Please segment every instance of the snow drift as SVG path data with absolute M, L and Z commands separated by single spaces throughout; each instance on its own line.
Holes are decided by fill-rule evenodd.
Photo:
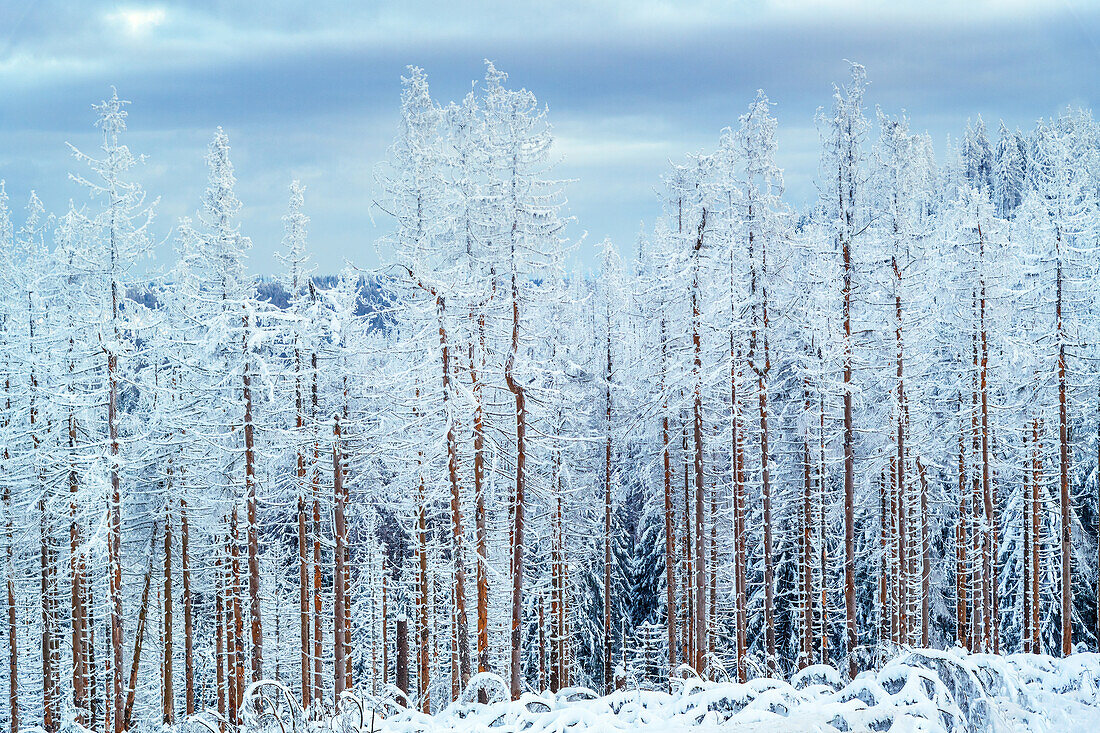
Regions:
M 400 707 L 392 697 L 344 695 L 339 713 L 321 722 L 307 722 L 289 690 L 274 682 L 252 685 L 242 733 L 337 731 L 345 733 L 432 733 L 455 730 L 542 733 L 633 731 L 734 730 L 739 731 L 916 731 L 931 732 L 1074 731 L 1100 724 L 1100 655 L 1084 652 L 1065 659 L 1025 654 L 1005 656 L 974 654 L 957 650 L 912 650 L 844 685 L 835 668 L 820 664 L 801 670 L 788 681 L 760 677 L 743 684 L 727 681 L 706 681 L 693 676 L 673 680 L 674 692 L 631 689 L 600 697 L 588 689 L 572 688 L 553 693 L 526 694 L 516 701 L 507 700 L 507 685 L 492 674 L 477 675 L 460 699 L 432 716 Z M 189 727 L 217 729 L 214 719 L 191 719 Z M 478 690 L 484 691 L 487 704 L 477 704 Z

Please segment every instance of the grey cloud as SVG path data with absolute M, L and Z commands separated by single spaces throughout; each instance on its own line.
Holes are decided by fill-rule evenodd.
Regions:
M 271 272 L 290 177 L 305 178 L 315 249 L 323 269 L 336 269 L 346 256 L 368 266 L 375 260 L 372 242 L 379 234 L 369 214 L 373 170 L 396 131 L 399 79 L 408 63 L 425 67 L 438 100 L 459 99 L 482 74 L 482 58 L 490 57 L 548 104 L 565 158 L 557 174 L 580 180 L 569 189 L 574 235 L 588 229 L 590 248 L 608 234 L 629 250 L 641 219 L 651 220 L 659 209 L 653 194 L 668 159 L 713 146 L 721 127 L 735 123 L 758 87 L 768 91 L 780 122 L 780 157 L 792 202 L 812 201 L 817 152 L 814 110 L 829 103 L 832 82 L 844 80 L 846 57 L 866 64 L 872 84 L 867 100 L 889 111 L 909 110 L 916 129 L 928 129 L 940 141 L 976 114 L 1022 126 L 1068 102 L 1087 104 L 1097 96 L 1095 31 L 1100 25 L 1100 11 L 952 15 L 945 3 L 921 17 L 813 17 L 788 4 L 716 3 L 679 17 L 652 0 L 631 16 L 625 3 L 594 12 L 573 1 L 532 20 L 495 2 L 433 9 L 432 4 L 366 4 L 358 11 L 324 0 L 314 3 L 163 3 L 165 23 L 145 36 L 96 41 L 117 5 L 41 3 L 23 16 L 8 47 L 0 46 L 0 171 L 15 201 L 35 186 L 54 210 L 79 193 L 65 178 L 71 164 L 62 142 L 95 146 L 90 105 L 107 94 L 112 83 L 133 103 L 130 117 L 133 149 L 152 155 L 143 176 L 151 193 L 163 196 L 160 226 L 166 234 L 176 215 L 193 212 L 204 183 L 202 154 L 216 124 L 229 130 L 245 209 L 244 228 L 254 238 L 253 269 Z M 3 6 L 0 28 L 21 10 Z

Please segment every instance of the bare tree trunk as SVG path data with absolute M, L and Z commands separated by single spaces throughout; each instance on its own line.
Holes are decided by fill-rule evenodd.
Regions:
M 761 490 L 763 509 L 764 551 L 764 613 L 766 662 L 769 672 L 776 672 L 774 605 L 774 566 L 772 547 L 773 541 L 771 529 L 771 486 L 769 460 L 768 427 L 768 390 L 767 379 L 770 366 L 768 332 L 766 243 L 762 240 L 760 244 L 760 263 L 758 271 L 755 249 L 755 232 L 750 228 L 748 235 L 748 247 L 750 263 L 750 294 L 753 301 L 753 322 L 750 336 L 749 361 L 757 376 L 757 387 L 760 431 L 759 458 L 761 473 Z M 762 362 L 757 363 L 757 355 L 762 351 Z M 748 217 L 753 218 L 751 206 Z M 759 290 L 759 307 L 756 301 Z M 759 349 L 761 341 L 764 348 Z
M 189 536 L 189 524 L 186 500 L 181 500 L 180 505 L 181 531 L 181 556 L 183 587 L 186 691 L 186 711 L 188 716 L 194 715 L 195 709 L 194 661 L 193 648 L 193 614 L 190 569 Z
M 707 209 L 703 208 L 694 247 L 692 294 L 692 333 L 694 360 L 693 365 L 694 392 L 693 397 L 693 415 L 696 537 L 695 548 L 695 656 L 694 660 L 696 671 L 702 675 L 706 667 L 707 621 L 706 570 L 705 564 L 704 469 L 703 419 L 702 410 L 702 382 L 700 280 L 700 259 L 707 218 Z M 764 531 L 771 532 L 767 526 Z
M 388 588 L 385 559 L 383 558 L 381 564 L 381 604 L 382 608 L 381 619 L 382 647 L 383 664 L 382 669 L 382 679 L 383 685 L 389 685 L 389 662 L 388 631 Z
M 344 500 L 344 490 L 340 418 L 338 414 L 334 417 L 333 428 L 333 465 L 335 544 L 334 565 L 334 693 L 337 704 L 343 692 L 346 674 L 345 663 L 345 648 L 346 638 L 344 598 L 346 536 L 346 528 Z
M 981 473 L 976 467 L 981 460 L 980 409 L 980 386 L 978 346 L 978 334 L 975 330 L 972 339 L 972 356 L 973 366 L 971 408 L 971 419 L 972 451 L 975 468 L 972 472 L 971 505 L 973 526 L 972 539 L 973 560 L 971 566 L 972 586 L 970 594 L 972 608 L 971 621 L 971 630 L 973 649 L 983 652 L 987 651 L 985 632 L 988 609 L 986 605 L 988 589 L 986 569 L 988 565 L 986 555 L 987 548 L 983 514 L 984 502 L 982 492 Z M 976 291 L 973 296 L 973 310 L 977 310 Z
M 54 589 L 52 540 L 44 496 L 40 496 L 38 506 L 40 517 L 40 595 L 42 624 L 41 645 L 43 691 L 42 695 L 43 709 L 43 726 L 47 733 L 54 733 L 58 730 L 59 717 L 54 650 L 54 636 L 56 632 L 55 617 L 53 613 L 52 600 Z
M 819 496 L 820 576 L 820 602 L 821 624 L 820 663 L 825 664 L 828 660 L 828 630 L 829 624 L 827 599 L 828 591 L 827 563 L 828 557 L 825 515 L 827 475 L 825 457 L 825 425 L 824 390 L 819 392 L 819 475 L 818 486 Z M 821 347 L 818 351 L 818 363 L 823 363 Z M 742 579 L 742 588 L 746 584 Z
M 613 689 L 611 656 L 612 624 L 611 616 L 612 532 L 611 526 L 612 506 L 611 467 L 612 445 L 612 408 L 611 385 L 613 371 L 611 345 L 611 303 L 606 303 L 606 331 L 605 418 L 604 505 L 604 570 L 603 607 L 603 669 L 605 690 L 610 693 Z
M 215 566 L 216 587 L 215 596 L 215 648 L 217 703 L 219 715 L 224 718 L 227 712 L 227 684 L 226 673 L 229 669 L 228 662 L 226 631 L 228 627 L 225 623 L 225 593 L 226 589 L 225 576 L 225 554 L 224 550 L 219 550 Z
M 966 535 L 966 520 L 965 495 L 966 472 L 965 459 L 965 431 L 961 423 L 962 398 L 960 393 L 959 399 L 960 427 L 958 445 L 958 514 L 955 525 L 956 560 L 955 567 L 956 593 L 956 638 L 959 645 L 969 649 L 968 636 L 966 590 L 967 592 L 966 576 L 968 539 Z
M 813 632 L 811 599 L 813 595 L 811 527 L 813 523 L 812 506 L 812 489 L 811 454 L 809 442 L 809 432 L 803 434 L 803 460 L 804 478 L 802 515 L 801 519 L 802 527 L 802 548 L 801 559 L 802 569 L 800 601 L 801 607 L 801 647 L 799 661 L 799 669 L 803 668 L 811 663 L 812 644 Z M 811 407 L 808 385 L 806 385 L 805 409 L 808 414 Z
M 1063 317 L 1063 277 L 1061 255 L 1061 236 L 1059 232 L 1057 243 L 1056 304 L 1058 351 L 1059 433 L 1060 463 L 1061 589 L 1061 653 L 1064 658 L 1072 652 L 1072 611 L 1071 558 L 1071 511 L 1069 481 L 1069 446 L 1068 429 L 1066 339 Z
M 397 656 L 396 685 L 406 696 L 406 705 L 409 692 L 409 653 L 408 630 L 408 619 L 403 615 L 397 619 L 396 640 Z
M 511 558 L 512 569 L 510 691 L 513 699 L 518 699 L 521 693 L 522 670 L 521 666 L 522 612 L 524 568 L 523 563 L 524 555 L 526 464 L 526 425 L 525 390 L 514 377 L 515 361 L 518 355 L 520 333 L 519 288 L 516 256 L 516 222 L 513 222 L 511 234 L 511 262 L 510 285 L 512 312 L 512 324 L 511 345 L 505 366 L 505 379 L 508 387 L 514 396 L 516 425 L 516 459 Z
M 562 677 L 562 684 L 566 687 L 571 686 L 573 681 L 572 674 L 574 659 L 573 647 L 569 642 L 573 628 L 568 605 L 570 600 L 569 590 L 569 566 L 567 562 L 562 563 L 562 573 L 563 601 L 560 611 L 563 636 L 561 641 L 563 666 Z
M 660 386 L 662 398 L 662 452 L 664 487 L 665 570 L 666 578 L 666 595 L 669 673 L 670 677 L 676 668 L 677 623 L 676 612 L 676 564 L 674 518 L 672 488 L 671 449 L 670 442 L 666 377 L 667 352 L 665 319 L 662 314 L 660 322 L 660 337 L 661 359 Z M 736 437 L 736 426 L 733 433 Z
M 901 291 L 901 271 L 896 255 L 890 258 L 894 277 L 893 283 L 895 307 L 895 341 L 897 418 L 896 427 L 896 459 L 893 465 L 896 492 L 899 511 L 899 539 L 901 570 L 900 588 L 902 592 L 899 598 L 901 637 L 904 643 L 910 642 L 909 586 L 909 571 L 908 524 L 907 511 L 908 505 L 906 445 L 906 401 L 903 366 L 904 362 L 903 317 Z
M 855 504 L 853 404 L 852 399 L 851 292 L 852 267 L 849 238 L 842 237 L 843 281 L 844 358 L 843 365 L 844 457 L 844 597 L 845 603 L 849 676 L 854 679 L 857 672 L 855 653 L 858 643 L 856 623 L 854 519 Z
M 484 489 L 484 433 L 482 387 L 478 374 L 478 361 L 485 348 L 485 317 L 482 311 L 477 318 L 480 350 L 476 356 L 472 342 L 470 352 L 470 370 L 473 396 L 475 401 L 474 420 L 474 476 L 476 536 L 477 632 L 478 673 L 490 671 L 488 629 L 488 578 L 487 567 L 488 557 Z
M 134 647 L 130 668 L 126 699 L 123 717 L 123 729 L 129 730 L 136 693 L 137 682 L 149 605 L 149 595 L 152 583 L 154 560 L 154 552 L 158 531 L 158 523 L 154 522 L 149 545 L 137 625 L 135 632 Z
M 450 646 L 450 651 L 449 655 L 450 661 L 451 701 L 457 700 L 461 692 L 459 680 L 459 667 L 457 643 L 457 614 L 455 610 L 454 603 L 452 603 L 450 618 L 450 627 L 451 633 L 449 634 Z M 452 601 L 453 599 L 453 585 L 452 587 Z
M 70 407 L 68 418 L 68 445 L 70 456 L 68 477 L 70 500 L 70 564 L 71 586 L 72 677 L 74 713 L 77 724 L 85 725 L 89 722 L 86 715 L 88 708 L 87 700 L 86 622 L 85 611 L 86 603 L 84 585 L 84 559 L 81 553 L 81 535 L 77 515 L 78 476 L 74 458 L 77 434 L 74 408 Z M 69 374 L 73 374 L 75 367 L 71 357 L 73 342 L 70 338 L 70 351 Z
M 1025 421 L 1021 436 L 1023 461 L 1022 474 L 1024 493 L 1021 524 L 1023 525 L 1022 534 L 1023 553 L 1022 566 L 1022 624 L 1021 639 L 1024 653 L 1032 653 L 1031 632 L 1031 608 L 1033 601 L 1031 594 L 1031 575 L 1032 535 L 1034 529 L 1031 523 L 1031 464 L 1034 459 L 1034 446 L 1029 448 L 1028 432 L 1030 428 Z
M 745 678 L 746 630 L 746 602 L 743 576 L 745 559 L 742 551 L 743 541 L 743 513 L 742 456 L 740 426 L 740 411 L 737 393 L 738 371 L 738 355 L 736 351 L 734 334 L 731 329 L 730 337 L 731 435 L 730 453 L 733 484 L 733 523 L 735 622 L 735 651 L 738 681 L 743 683 Z M 731 261 L 731 294 L 733 285 L 733 274 Z M 732 308 L 736 313 L 736 303 L 731 303 Z
M 175 724 L 175 715 L 173 681 L 173 608 L 172 585 L 172 542 L 173 536 L 170 504 L 165 504 L 165 523 L 163 569 L 164 574 L 163 599 L 162 674 L 163 681 L 162 694 L 163 723 L 170 726 Z M 168 464 L 168 487 L 170 492 L 172 488 L 171 475 L 171 462 Z
M 417 523 L 418 594 L 416 598 L 417 616 L 417 646 L 418 664 L 417 677 L 421 712 L 430 713 L 429 678 L 429 656 L 430 638 L 428 612 L 429 595 L 427 557 L 427 529 L 426 522 L 427 504 L 425 479 L 422 466 L 423 462 L 422 451 L 418 450 L 417 464 L 419 477 Z M 415 399 L 419 402 L 419 388 L 415 388 Z M 414 406 L 414 419 L 418 417 L 418 408 Z
M 311 687 L 314 701 L 318 710 L 322 704 L 324 691 L 322 675 L 323 668 L 322 619 L 323 606 L 322 599 L 323 574 L 321 560 L 321 526 L 320 493 L 320 448 L 316 434 L 313 445 L 313 468 L 311 486 L 313 539 L 312 544 L 312 560 L 313 580 L 312 584 L 313 602 L 312 618 L 313 638 L 313 678 Z M 312 409 L 311 414 L 315 423 L 319 418 L 319 375 L 317 354 L 315 350 L 311 354 L 311 381 Z M 315 293 L 310 282 L 311 298 Z
M 442 383 L 444 412 L 447 426 L 446 440 L 448 459 L 448 473 L 451 490 L 452 548 L 452 559 L 454 570 L 455 615 L 459 669 L 461 688 L 465 688 L 469 681 L 471 668 L 469 652 L 469 638 L 466 605 L 464 531 L 461 504 L 458 447 L 450 401 L 452 389 L 451 381 L 450 348 L 445 327 L 444 314 L 445 302 L 442 296 L 436 294 L 437 313 L 439 321 L 439 336 L 442 359 Z
M 46 510 L 46 483 L 43 476 L 35 475 L 41 492 L 37 504 L 39 519 L 40 549 L 40 598 L 42 627 L 41 632 L 42 694 L 43 726 L 48 733 L 54 733 L 57 727 L 56 688 L 54 681 L 53 635 L 54 631 L 51 603 L 53 588 L 52 538 L 50 525 Z M 37 425 L 38 417 L 38 384 L 36 368 L 35 325 L 39 317 L 34 310 L 33 293 L 27 290 L 27 300 L 29 333 L 30 365 L 30 379 L 29 430 L 33 450 L 36 455 L 41 445 Z
M 920 506 L 921 518 L 920 534 L 921 538 L 921 646 L 925 648 L 929 646 L 930 594 L 930 540 L 928 528 L 928 495 L 926 469 L 918 456 L 916 462 L 921 488 Z
M 554 462 L 554 496 L 555 508 L 553 532 L 553 590 L 551 612 L 552 622 L 550 688 L 552 692 L 556 692 L 563 687 L 565 659 L 564 649 L 565 641 L 565 624 L 564 620 L 565 598 L 564 535 L 560 467 L 560 453 L 555 449 Z
M 6 555 L 5 568 L 6 604 L 8 627 L 8 640 L 9 662 L 8 674 L 9 690 L 9 717 L 12 733 L 18 733 L 20 720 L 18 674 L 17 609 L 14 584 L 14 537 L 11 495 L 9 482 L 5 481 L 3 488 L 3 502 L 5 517 Z M 11 423 L 8 417 L 11 413 L 10 388 L 10 377 L 5 378 L 6 403 L 4 429 Z M 3 448 L 5 469 L 10 465 L 10 454 L 7 444 Z
M 735 395 L 731 395 L 735 411 L 734 422 L 738 429 L 733 438 L 733 451 L 735 462 L 734 478 L 735 496 L 735 544 L 738 618 L 736 631 L 738 652 L 738 681 L 743 684 L 747 679 L 747 656 L 748 652 L 747 633 L 748 618 L 747 583 L 747 538 L 745 518 L 746 507 L 745 480 L 744 432 L 740 427 L 740 406 Z M 733 381 L 740 380 L 741 372 L 739 367 Z
M 714 657 L 718 626 L 717 619 L 718 606 L 717 601 L 718 556 L 716 532 L 718 513 L 718 487 L 713 483 L 711 487 L 710 500 L 709 551 L 710 555 L 709 596 L 708 607 L 709 611 L 708 626 L 708 638 L 707 654 Z
M 1037 418 L 1033 423 L 1033 442 L 1035 447 L 1033 455 L 1031 497 L 1031 516 L 1033 532 L 1032 545 L 1032 607 L 1031 611 L 1032 653 L 1043 654 L 1039 621 L 1039 611 L 1041 603 L 1039 569 L 1042 546 L 1041 540 L 1042 528 L 1040 523 L 1039 502 L 1040 487 L 1042 480 L 1042 454 L 1041 423 Z
M 544 596 L 539 595 L 538 618 L 538 639 L 539 691 L 543 691 L 547 689 L 546 645 L 545 624 L 545 611 Z
M 839 207 L 844 219 L 841 237 L 842 261 L 843 268 L 842 285 L 844 335 L 843 360 L 844 484 L 844 592 L 849 677 L 854 678 L 857 672 L 855 652 L 859 644 L 857 629 L 857 614 L 855 592 L 855 556 L 854 533 L 855 494 L 853 405 L 852 392 L 853 360 L 851 314 L 852 279 L 853 273 L 851 251 L 854 228 L 855 184 L 853 167 L 855 151 L 850 147 L 845 151 L 847 161 L 842 160 L 838 177 Z M 845 135 L 849 141 L 853 138 L 852 123 L 848 121 Z M 849 173 L 847 177 L 844 172 L 846 163 Z
M 244 406 L 245 472 L 247 503 L 247 531 L 251 648 L 251 662 L 252 682 L 258 682 L 263 676 L 263 655 L 262 648 L 263 642 L 260 594 L 259 546 L 258 535 L 258 505 L 256 492 L 254 432 L 250 365 L 248 361 L 250 329 L 250 320 L 247 312 L 243 317 L 242 345 L 245 361 L 242 374 L 242 386 Z
M 304 710 L 310 708 L 312 701 L 310 651 L 311 622 L 310 605 L 310 573 L 308 551 L 308 524 L 305 498 L 308 482 L 305 455 L 302 442 L 304 436 L 305 406 L 301 351 L 296 337 L 294 350 L 295 366 L 295 432 L 298 442 L 296 449 L 296 471 L 298 492 L 297 511 L 297 525 L 299 580 L 300 650 L 302 706 Z
M 994 636 L 992 632 L 994 621 L 992 609 L 996 592 L 996 580 L 994 570 L 996 545 L 997 541 L 993 531 L 994 511 L 991 482 L 988 382 L 988 339 L 986 327 L 986 286 L 984 278 L 984 238 L 979 222 L 977 229 L 979 240 L 979 260 L 982 268 L 979 299 L 980 359 L 979 379 L 981 395 L 981 413 L 982 491 L 984 510 L 984 545 L 983 556 L 985 564 L 983 571 L 987 580 L 985 586 L 989 589 L 983 603 L 986 607 L 984 636 L 988 645 Z
M 309 562 L 307 556 L 307 522 L 304 496 L 300 494 L 298 498 L 298 540 L 300 617 L 302 708 L 309 708 L 312 701 L 310 659 L 310 591 Z M 299 477 L 304 478 L 304 458 L 299 451 Z
M 237 712 L 234 724 L 239 724 L 245 683 L 245 665 L 243 611 L 241 599 L 240 538 L 238 507 L 234 506 L 230 516 L 231 520 L 230 532 L 231 564 L 232 577 L 230 598 L 232 603 L 233 643 L 234 688 L 232 692 Z
M 685 612 L 684 635 L 682 646 L 684 659 L 691 666 L 695 666 L 695 624 L 696 620 L 693 587 L 694 571 L 693 548 L 693 534 L 691 518 L 690 483 L 691 470 L 688 464 L 689 452 L 688 423 L 686 413 L 682 417 L 682 434 L 681 445 L 683 464 L 683 515 L 684 531 L 683 564 L 683 603 Z
M 119 375 L 117 354 L 112 348 L 107 351 L 108 394 L 108 435 L 109 439 L 111 498 L 109 508 L 108 533 L 109 597 L 111 609 L 111 621 L 113 722 L 115 733 L 123 733 L 124 729 L 122 680 L 123 654 L 122 573 L 121 560 L 121 492 L 119 466 L 120 441 L 117 408 Z M 114 224 L 112 220 L 110 249 L 112 270 L 111 289 L 112 313 L 111 319 L 116 343 L 122 342 L 119 324 L 119 284 L 113 276 L 117 255 Z

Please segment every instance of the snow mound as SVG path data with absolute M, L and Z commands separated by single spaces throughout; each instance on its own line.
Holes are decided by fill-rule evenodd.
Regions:
M 925 649 L 906 652 L 876 670 L 864 672 L 846 684 L 836 669 L 822 664 L 806 668 L 787 681 L 759 677 L 746 683 L 712 682 L 691 677 L 674 680 L 674 693 L 628 689 L 600 697 L 581 687 L 555 693 L 525 694 L 517 701 L 504 699 L 505 683 L 492 675 L 481 674 L 459 700 L 432 716 L 400 707 L 391 698 L 348 695 L 341 700 L 340 713 L 322 723 L 304 723 L 301 714 L 293 712 L 293 696 L 272 686 L 288 704 L 280 714 L 268 699 L 241 726 L 246 733 L 322 730 L 348 733 L 440 733 L 447 731 L 498 733 L 584 733 L 733 730 L 778 733 L 789 731 L 873 731 L 951 733 L 1084 730 L 1100 723 L 1100 654 L 1081 653 L 1062 660 L 1040 655 L 972 655 L 958 649 L 943 651 Z M 487 692 L 488 704 L 477 703 L 478 689 Z

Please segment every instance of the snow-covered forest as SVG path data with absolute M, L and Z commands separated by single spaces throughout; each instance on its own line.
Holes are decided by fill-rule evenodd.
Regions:
M 120 731 L 179 724 L 210 709 L 232 726 L 245 718 L 246 687 L 276 679 L 316 719 L 332 713 L 343 693 L 384 695 L 425 713 L 446 709 L 482 671 L 501 676 L 512 695 L 569 688 L 666 690 L 677 674 L 746 681 L 830 663 L 847 680 L 918 647 L 996 654 L 1097 652 L 1100 423 L 1100 126 L 1087 110 L 1069 109 L 1022 132 L 973 121 L 945 144 L 915 130 L 898 111 L 868 108 L 862 66 L 822 99 L 817 203 L 798 209 L 785 202 L 771 102 L 761 91 L 707 149 L 670 165 L 637 242 L 600 243 L 599 271 L 589 276 L 566 265 L 576 247 L 592 247 L 569 214 L 546 106 L 489 63 L 483 80 L 458 102 L 436 101 L 420 68 L 403 79 L 400 128 L 364 204 L 389 230 L 376 244 L 382 265 L 321 274 L 310 264 L 310 191 L 289 180 L 280 274 L 252 277 L 228 136 L 218 128 L 205 155 L 210 177 L 194 218 L 165 223 L 140 185 L 142 156 L 127 146 L 127 103 L 115 94 L 94 108 L 101 148 L 71 151 L 73 183 L 87 190 L 64 212 L 0 197 L 0 463 L 3 668 L 0 728 Z M 174 260 L 150 262 L 155 241 L 173 239 Z

